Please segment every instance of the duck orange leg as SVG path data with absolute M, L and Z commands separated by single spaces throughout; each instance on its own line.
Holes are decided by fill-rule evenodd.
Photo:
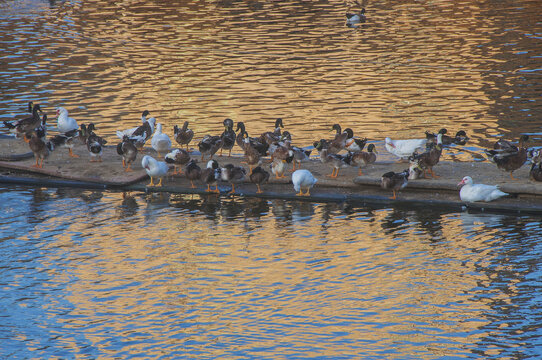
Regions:
M 235 193 L 235 190 L 234 183 L 231 183 L 232 188 L 230 192 L 228 193 Z
M 146 186 L 155 186 L 154 181 L 152 176 L 151 175 L 150 180 L 151 180 L 149 184 Z
M 393 196 L 389 198 L 395 200 L 396 200 L 396 192 L 397 191 L 393 190 Z
M 263 192 L 260 187 L 260 184 L 256 184 L 257 188 L 258 189 L 256 193 L 263 193 Z
M 336 177 L 335 172 L 335 170 L 337 169 L 333 168 L 332 173 L 326 176 L 334 178 Z
M 69 156 L 71 157 L 78 158 L 79 156 L 73 153 L 72 148 L 69 148 Z
M 303 195 L 307 196 L 310 196 L 310 188 L 307 188 L 307 192 Z
M 131 172 L 134 170 L 132 169 L 131 168 L 131 162 L 130 165 L 129 163 L 125 169 L 125 172 Z
M 361 166 L 359 169 L 358 176 L 362 176 L 362 171 Z
M 512 173 L 514 172 L 510 172 L 510 178 L 513 180 L 520 180 L 518 179 L 512 176 L 514 175 Z
M 163 186 L 162 182 L 163 178 L 161 177 L 160 176 L 158 184 L 155 186 L 159 186 L 159 187 Z
M 196 187 L 193 182 L 194 181 L 190 180 L 191 184 L 191 188 L 196 188 Z
M 40 158 L 36 157 L 36 163 L 33 165 L 31 166 L 37 168 L 41 167 L 39 165 L 39 159 Z

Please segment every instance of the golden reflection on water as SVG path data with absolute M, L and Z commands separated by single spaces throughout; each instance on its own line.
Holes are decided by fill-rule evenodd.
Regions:
M 343 205 L 255 200 L 238 200 L 193 196 L 136 196 L 129 206 L 138 208 L 126 218 L 120 211 L 128 202 L 119 194 L 109 194 L 105 204 L 90 203 L 100 209 L 90 218 L 76 212 L 72 222 L 47 246 L 63 252 L 70 265 L 65 271 L 55 272 L 54 259 L 43 259 L 43 266 L 50 269 L 51 283 L 66 283 L 66 299 L 73 307 L 63 326 L 84 334 L 91 344 L 106 353 L 114 347 L 132 354 L 142 353 L 157 357 L 163 349 L 187 342 L 186 352 L 205 349 L 214 341 L 237 347 L 239 351 L 253 351 L 254 356 L 270 354 L 265 350 L 254 349 L 252 341 L 235 345 L 231 336 L 257 339 L 259 349 L 276 348 L 278 343 L 289 344 L 288 349 L 310 347 L 305 355 L 334 356 L 338 353 L 359 355 L 360 348 L 344 349 L 343 344 L 367 343 L 366 353 L 375 355 L 383 349 L 397 349 L 399 356 L 418 352 L 421 358 L 432 358 L 435 354 L 450 355 L 489 336 L 482 328 L 491 323 L 492 304 L 496 301 L 511 302 L 516 294 L 511 283 L 509 293 L 498 293 L 484 301 L 474 296 L 473 290 L 484 284 L 489 287 L 495 279 L 480 272 L 480 268 L 490 268 L 496 254 L 494 244 L 503 227 L 487 228 L 470 215 L 451 216 L 447 214 L 424 215 L 418 212 L 395 210 L 364 210 L 345 215 Z M 473 226 L 484 228 L 473 236 L 464 236 L 465 226 L 473 220 Z M 108 338 L 113 334 L 131 339 L 125 344 L 110 345 Z M 213 350 L 215 355 L 227 356 L 227 347 Z M 42 226 L 48 228 L 60 220 L 51 217 Z M 201 348 L 190 342 L 202 342 Z
M 536 15 L 539 3 L 533 0 L 524 0 L 504 8 L 488 3 L 436 1 L 413 3 L 390 1 L 368 5 L 368 22 L 355 30 L 344 26 L 345 7 L 342 1 L 290 2 L 199 2 L 185 1 L 173 3 L 109 2 L 57 3 L 49 9 L 39 9 L 40 17 L 28 22 L 25 12 L 6 20 L 5 31 L 0 31 L 0 41 L 9 42 L 10 60 L 0 66 L 6 90 L 2 116 L 17 115 L 27 98 L 49 104 L 48 110 L 63 104 L 79 122 L 95 121 L 101 133 L 113 138 L 115 130 L 135 126 L 142 110 L 147 108 L 171 133 L 173 125 L 189 120 L 197 132 L 197 140 L 209 132 L 220 132 L 224 117 L 247 123 L 249 133 L 258 134 L 269 129 L 276 117 L 283 117 L 297 144 L 307 146 L 315 139 L 329 136 L 331 124 L 337 122 L 363 136 L 380 141 L 385 137 L 420 137 L 424 130 L 436 131 L 444 126 L 454 132 L 461 128 L 470 133 L 473 147 L 488 146 L 491 137 L 504 134 L 514 140 L 520 132 L 541 132 L 531 119 L 540 118 L 540 108 L 535 102 L 539 95 L 536 89 Z M 17 6 L 9 3 L 1 5 L 17 15 Z M 469 154 L 460 154 L 458 159 L 472 159 Z M 26 45 L 32 35 L 32 45 Z

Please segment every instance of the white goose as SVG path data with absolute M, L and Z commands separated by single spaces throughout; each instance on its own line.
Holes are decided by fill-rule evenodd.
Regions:
M 497 188 L 499 186 L 492 185 L 478 184 L 474 184 L 472 178 L 466 175 L 458 185 L 462 187 L 459 194 L 462 201 L 469 202 L 483 201 L 488 202 L 509 194 L 503 192 Z
M 77 122 L 74 118 L 69 117 L 68 111 L 66 108 L 62 107 L 58 107 L 56 108 L 57 116 L 57 128 L 59 132 L 59 133 L 63 134 L 67 133 L 72 130 L 76 130 L 79 129 Z
M 310 197 L 310 190 L 318 180 L 313 176 L 311 172 L 305 169 L 300 169 L 293 172 L 292 177 L 292 182 L 294 186 L 294 190 L 299 193 L 295 195 L 301 196 L 305 195 Z M 306 189 L 306 193 L 303 192 L 303 189 Z
M 171 148 L 172 144 L 171 140 L 168 135 L 162 132 L 162 124 L 157 124 L 155 133 L 154 134 L 151 140 L 151 144 L 154 150 L 157 151 L 159 157 L 161 157 L 161 153 L 166 152 L 168 152 Z
M 149 155 L 145 155 L 142 160 L 142 167 L 145 169 L 151 180 L 148 186 L 162 186 L 162 180 L 167 174 L 169 167 L 165 162 L 158 161 L 150 156 Z M 154 184 L 154 178 L 159 178 L 158 184 Z
M 426 145 L 427 139 L 415 139 L 397 140 L 393 140 L 386 136 L 385 141 L 385 146 L 387 151 L 400 158 L 405 159 L 412 155 L 416 150 L 424 150 Z

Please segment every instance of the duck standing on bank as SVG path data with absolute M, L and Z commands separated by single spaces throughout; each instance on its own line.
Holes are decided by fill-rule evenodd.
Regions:
M 136 158 L 138 152 L 137 148 L 130 139 L 128 135 L 125 135 L 122 142 L 117 145 L 117 153 L 122 156 L 122 164 L 125 172 L 132 172 L 131 165 Z
M 400 161 L 406 159 L 410 156 L 415 152 L 419 150 L 424 150 L 428 139 L 414 139 L 396 140 L 386 137 L 385 140 L 385 147 L 387 151 L 399 158 Z
M 297 196 L 310 196 L 310 189 L 316 184 L 317 180 L 309 170 L 304 169 L 300 169 L 292 172 L 292 182 Z M 306 192 L 302 191 L 306 188 Z
M 196 188 L 194 181 L 195 181 L 201 178 L 201 169 L 197 164 L 196 160 L 192 159 L 187 164 L 185 168 L 185 174 L 186 178 L 190 181 L 191 185 L 191 188 Z
M 235 193 L 235 183 L 240 183 L 244 182 L 246 174 L 246 170 L 242 167 L 237 167 L 232 164 L 226 164 L 221 170 L 221 176 L 222 180 L 230 183 L 232 187 L 230 193 Z
M 151 141 L 151 145 L 153 149 L 158 153 L 158 157 L 162 157 L 161 153 L 167 153 L 171 148 L 172 142 L 168 135 L 162 132 L 162 124 L 156 124 L 156 130 L 152 137 Z
M 374 144 L 369 144 L 366 151 L 355 152 L 351 153 L 351 164 L 358 167 L 359 169 L 358 175 L 361 176 L 362 174 L 362 167 L 366 167 L 367 165 L 372 164 L 376 162 L 376 158 L 377 152 Z
M 93 123 L 90 123 L 87 127 L 88 136 L 86 142 L 87 146 L 90 156 L 90 162 L 102 162 L 103 147 L 107 142 L 106 140 L 99 136 L 94 133 L 95 127 Z
M 34 155 L 36 162 L 33 167 L 39 168 L 43 168 L 43 162 L 45 158 L 47 158 L 54 148 L 54 146 L 51 141 L 45 142 L 43 139 L 43 130 L 39 129 L 32 134 L 30 139 L 28 143 L 30 148 Z
M 409 174 L 409 170 L 407 169 L 400 173 L 396 173 L 392 171 L 386 173 L 382 175 L 381 180 L 381 187 L 384 189 L 393 190 L 393 195 L 390 199 L 396 200 L 396 192 L 406 187 L 408 183 Z
M 519 142 L 519 148 L 502 139 L 496 143 L 493 150 L 484 150 L 485 153 L 490 161 L 495 163 L 499 169 L 509 172 L 511 180 L 518 180 L 513 177 L 513 172 L 521 167 L 527 160 L 527 149 L 524 145 L 524 142 L 528 140 L 528 135 L 521 135 Z
M 236 135 L 234 131 L 233 132 L 234 121 L 229 118 L 228 118 L 223 121 L 223 124 L 225 128 L 224 132 L 221 134 L 221 138 L 222 142 L 220 152 L 220 156 L 222 156 L 223 149 L 224 150 L 229 150 L 228 157 L 232 156 L 231 155 L 231 151 L 236 141 Z
M 191 159 L 189 154 L 187 150 L 181 149 L 176 149 L 166 154 L 164 159 L 166 163 L 174 165 L 174 170 L 173 174 L 182 175 L 182 166 L 186 165 Z
M 428 142 L 426 151 L 420 154 L 414 152 L 409 158 L 409 162 L 415 162 L 422 169 L 424 174 L 424 179 L 426 176 L 426 171 L 430 171 L 432 178 L 438 178 L 438 176 L 434 173 L 433 168 L 439 162 L 442 152 L 442 138 L 443 134 L 439 133 L 437 136 L 437 143 L 435 144 L 432 142 Z
M 209 192 L 220 193 L 218 187 L 217 182 L 221 177 L 221 168 L 216 160 L 211 160 L 207 162 L 207 167 L 201 171 L 200 179 L 203 183 L 207 185 L 206 191 Z M 214 185 L 216 189 L 210 189 Z
M 185 121 L 180 129 L 176 124 L 174 127 L 174 138 L 177 143 L 181 146 L 186 145 L 186 149 L 188 152 L 189 148 L 188 146 L 189 144 L 193 138 L 194 134 L 193 130 L 192 130 L 188 128 L 189 122 Z
M 148 155 L 145 155 L 142 160 L 141 166 L 145 169 L 151 180 L 147 186 L 162 186 L 162 182 L 164 177 L 166 176 L 169 169 L 168 165 L 165 162 L 159 161 Z M 154 178 L 158 178 L 159 180 L 158 184 L 154 184 Z
M 269 179 L 270 175 L 269 172 L 265 171 L 261 166 L 256 166 L 258 167 L 254 168 L 249 176 L 251 182 L 255 184 L 257 187 L 257 192 L 255 193 L 262 193 L 261 186 L 261 184 L 266 183 Z
M 31 131 L 40 126 L 42 120 L 39 115 L 42 111 L 39 104 L 33 105 L 33 103 L 29 101 L 29 110 L 33 115 L 13 122 L 3 121 L 4 125 L 8 128 L 10 132 L 14 134 L 17 138 L 24 137 L 25 134 Z M 29 141 L 29 139 L 25 139 L 25 141 Z
M 508 195 L 508 194 L 499 190 L 498 186 L 492 185 L 479 184 L 475 184 L 470 176 L 465 176 L 459 184 L 458 182 L 458 186 L 462 186 L 459 194 L 462 201 L 469 202 L 483 201 L 487 202 L 492 201 L 501 197 Z
M 201 161 L 204 161 L 204 156 L 208 155 L 211 160 L 213 156 L 222 146 L 222 141 L 221 136 L 217 136 L 205 135 L 203 139 L 198 143 L 198 148 L 201 154 Z

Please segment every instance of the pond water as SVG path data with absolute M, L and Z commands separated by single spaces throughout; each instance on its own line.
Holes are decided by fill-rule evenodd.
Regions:
M 366 208 L 351 204 L 328 204 L 207 196 L 150 195 L 1 186 L 0 255 L 0 359 L 100 358 L 333 359 L 422 359 L 467 358 L 522 359 L 542 357 L 541 267 L 540 218 L 506 215 L 459 213 L 423 208 Z M 258 134 L 272 127 L 275 118 L 282 117 L 297 146 L 309 146 L 316 138 L 329 137 L 332 123 L 339 123 L 380 146 L 385 135 L 393 138 L 422 137 L 425 130 L 466 130 L 472 140 L 464 147 L 453 148 L 443 155 L 445 160 L 483 161 L 480 150 L 501 136 L 514 140 L 522 133 L 530 133 L 534 147 L 541 141 L 541 24 L 539 0 L 477 2 L 438 0 L 364 2 L 368 21 L 355 28 L 345 26 L 346 5 L 343 0 L 287 1 L 242 0 L 166 1 L 0 1 L 0 121 L 23 116 L 27 101 L 39 102 L 49 115 L 51 135 L 55 131 L 54 107 L 64 105 L 79 122 L 95 122 L 99 132 L 114 143 L 116 130 L 138 125 L 141 112 L 147 108 L 171 135 L 173 125 L 189 120 L 198 140 L 207 133 L 221 133 L 223 118 L 246 122 L 249 133 Z
M 149 195 L 17 187 L 0 189 L 1 203 L 19 204 L 5 210 L 0 222 L 2 267 L 0 271 L 1 358 L 157 358 L 278 359 L 282 358 L 381 359 L 493 358 L 498 359 L 533 358 L 542 354 L 542 312 L 540 219 L 504 215 L 452 213 L 422 209 L 359 208 L 352 204 L 318 204 L 277 200 L 226 198 L 191 195 Z

